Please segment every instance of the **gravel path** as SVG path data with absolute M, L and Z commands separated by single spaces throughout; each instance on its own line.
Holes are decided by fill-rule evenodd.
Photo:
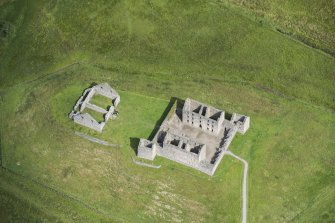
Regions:
M 229 155 L 237 159 L 242 162 L 243 162 L 244 166 L 243 180 L 242 191 L 242 203 L 243 201 L 242 208 L 242 223 L 247 223 L 247 181 L 248 165 L 247 161 L 246 161 L 243 159 L 234 154 L 230 151 L 229 150 L 224 153 L 228 155 Z

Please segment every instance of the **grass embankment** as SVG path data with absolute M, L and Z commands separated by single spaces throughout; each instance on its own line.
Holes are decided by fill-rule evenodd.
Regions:
M 335 57 L 335 2 L 326 0 L 311 0 L 307 1 L 303 0 L 288 1 L 274 0 L 229 0 L 228 2 L 240 8 L 237 9 L 245 11 L 244 13 L 251 15 L 261 24 L 272 26 L 280 32 L 288 35 L 310 46 L 321 50 Z

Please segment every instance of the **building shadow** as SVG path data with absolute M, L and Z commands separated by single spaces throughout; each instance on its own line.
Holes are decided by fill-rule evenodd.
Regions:
M 137 155 L 137 151 L 138 145 L 140 141 L 140 138 L 130 137 L 130 145 L 132 149 L 135 153 L 135 155 Z
M 184 100 L 181 99 L 176 97 L 171 97 L 169 102 L 166 108 L 159 119 L 156 121 L 155 126 L 148 138 L 150 140 L 152 140 L 156 134 L 160 127 L 162 123 L 169 113 L 170 113 L 171 109 L 175 109 L 175 111 L 179 117 L 180 112 L 184 103 Z
M 227 120 L 231 120 L 233 114 L 225 111 L 225 119 Z
M 181 112 L 184 102 L 185 101 L 181 99 L 176 97 L 171 97 L 169 102 L 167 106 L 162 114 L 158 120 L 156 121 L 154 129 L 153 129 L 148 138 L 148 140 L 152 140 L 156 134 L 160 127 L 162 123 L 169 114 L 170 113 L 171 109 L 175 109 L 174 112 L 176 112 L 177 115 L 180 119 L 181 117 Z M 137 154 L 137 149 L 140 139 L 135 137 L 130 137 L 130 145 L 133 151 Z
M 97 85 L 97 83 L 96 82 L 92 82 L 89 86 L 89 88 L 91 88 Z M 83 90 L 83 92 L 84 92 L 84 91 Z

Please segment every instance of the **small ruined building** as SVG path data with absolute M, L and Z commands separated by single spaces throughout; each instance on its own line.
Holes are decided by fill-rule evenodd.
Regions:
M 164 157 L 199 170 L 210 175 L 213 175 L 234 137 L 237 132 L 243 134 L 248 130 L 250 123 L 250 117 L 234 113 L 229 119 L 225 119 L 225 112 L 223 111 L 191 99 L 186 99 L 182 108 L 177 108 L 173 115 L 164 120 L 157 133 L 152 141 L 141 139 L 138 148 L 138 157 L 153 160 L 156 155 Z
M 107 122 L 110 118 L 115 119 L 117 115 L 116 108 L 120 101 L 120 97 L 118 93 L 111 87 L 107 83 L 103 83 L 94 86 L 90 88 L 86 89 L 82 95 L 76 103 L 73 109 L 69 114 L 69 118 L 74 121 L 74 122 L 92 129 L 101 132 Z M 110 99 L 110 104 L 107 108 L 103 108 L 91 103 L 92 98 L 97 95 L 100 95 Z M 90 110 L 96 112 L 100 113 L 103 117 L 104 121 L 99 121 L 92 117 L 89 113 Z

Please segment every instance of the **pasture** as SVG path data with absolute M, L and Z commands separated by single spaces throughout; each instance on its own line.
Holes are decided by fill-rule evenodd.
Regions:
M 335 59 L 285 37 L 221 4 L 213 2 L 174 1 L 98 1 L 94 3 L 78 1 L 4 1 L 0 6 L 0 19 L 9 22 L 16 29 L 5 42 L 1 42 L 0 67 L 1 163 L 4 169 L 0 171 L 0 217 L 6 221 L 20 222 L 24 221 L 103 222 L 239 222 L 241 218 L 241 200 L 242 164 L 228 156 L 224 157 L 215 175 L 210 177 L 195 170 L 162 158 L 154 159 L 153 164 L 163 166 L 157 170 L 132 163 L 139 137 L 149 138 L 167 113 L 174 98 L 184 99 L 190 97 L 227 111 L 245 114 L 251 117 L 251 127 L 244 136 L 237 135 L 230 147 L 233 152 L 249 162 L 248 209 L 248 222 L 332 222 L 334 218 L 335 175 L 334 162 L 335 126 L 334 79 Z M 84 89 L 94 83 L 107 82 L 121 94 L 118 119 L 109 121 L 101 134 L 75 124 L 68 119 L 68 114 Z M 100 145 L 76 136 L 75 131 L 84 133 L 121 146 L 117 148 Z M 96 103 L 105 103 L 99 99 Z

